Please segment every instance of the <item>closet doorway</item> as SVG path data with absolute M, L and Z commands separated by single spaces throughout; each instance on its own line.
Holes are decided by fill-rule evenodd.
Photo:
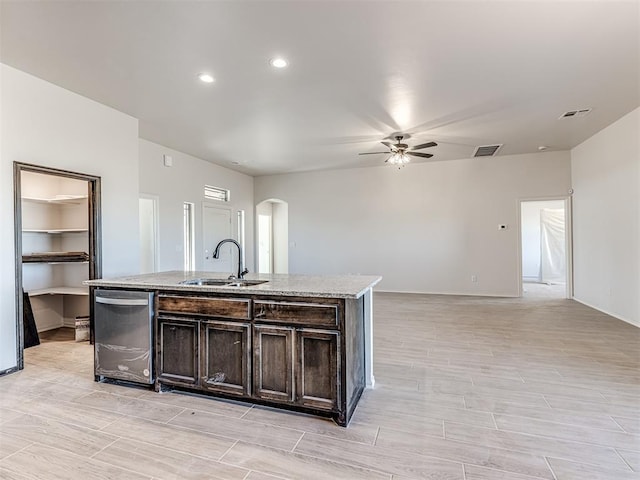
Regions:
M 571 298 L 572 292 L 570 198 L 521 200 L 520 205 L 520 253 L 521 263 L 520 288 L 521 296 L 532 298 Z
M 101 278 L 100 187 L 100 177 L 91 175 L 24 163 L 14 162 L 14 217 L 16 272 L 16 316 L 18 368 L 24 369 L 24 349 L 38 344 L 41 340 L 67 342 L 93 342 L 93 305 L 88 287 L 82 284 L 84 280 Z

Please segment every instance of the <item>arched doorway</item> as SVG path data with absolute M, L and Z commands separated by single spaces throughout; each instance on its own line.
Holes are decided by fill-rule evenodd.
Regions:
M 259 203 L 256 207 L 257 257 L 257 269 L 258 273 L 288 273 L 288 203 L 278 199 L 269 199 Z

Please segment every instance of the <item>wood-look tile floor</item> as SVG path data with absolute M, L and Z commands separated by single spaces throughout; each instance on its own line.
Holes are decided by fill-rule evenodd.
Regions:
M 31 479 L 221 479 L 230 480 L 321 479 L 564 480 L 640 480 L 640 329 L 569 300 L 480 298 L 379 293 L 375 295 L 375 389 L 365 391 L 349 428 L 342 428 L 325 419 L 192 395 L 173 393 L 158 394 L 144 389 L 94 383 L 91 346 L 56 335 L 25 352 L 26 369 L 0 379 L 0 479 Z

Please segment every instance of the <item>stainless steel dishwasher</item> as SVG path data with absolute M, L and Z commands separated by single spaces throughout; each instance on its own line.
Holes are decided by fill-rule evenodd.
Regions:
M 152 327 L 153 315 L 153 292 L 96 289 L 95 294 L 94 323 L 95 341 L 94 347 L 96 380 L 107 378 L 145 384 L 154 383 L 153 365 L 153 331 Z

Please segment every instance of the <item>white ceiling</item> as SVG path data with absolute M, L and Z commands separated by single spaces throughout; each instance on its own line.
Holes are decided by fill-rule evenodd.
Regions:
M 437 141 L 439 146 L 429 149 L 434 161 L 469 158 L 477 145 L 504 143 L 499 155 L 536 152 L 541 144 L 553 149 L 569 149 L 640 105 L 640 2 L 632 1 L 325 1 L 23 1 L 1 1 L 0 61 L 139 118 L 141 137 L 239 171 L 255 175 L 322 169 L 382 165 L 386 155 L 357 156 L 361 152 L 385 150 L 378 142 L 395 132 L 411 133 L 409 144 Z M 564 111 L 591 106 L 593 112 L 581 119 L 557 120 Z M 278 54 L 290 60 L 290 67 L 278 72 L 267 61 Z M 212 72 L 217 81 L 207 86 L 195 77 L 202 71 Z

